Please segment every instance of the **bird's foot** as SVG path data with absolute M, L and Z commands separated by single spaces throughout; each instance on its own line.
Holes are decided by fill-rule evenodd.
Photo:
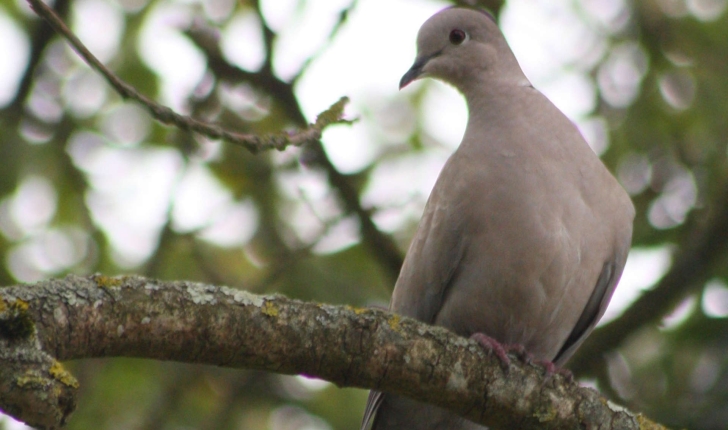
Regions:
M 515 355 L 523 362 L 530 365 L 533 361 L 533 356 L 527 351 L 523 345 L 519 344 L 510 344 L 505 346 L 506 351 Z
M 552 361 L 539 360 L 536 363 L 544 368 L 546 378 L 550 377 L 556 374 L 558 374 L 565 378 L 568 382 L 574 382 L 573 373 L 567 369 L 556 366 Z
M 567 369 L 559 367 L 550 361 L 542 360 L 534 360 L 534 357 L 527 351 L 523 345 L 518 344 L 508 345 L 504 345 L 491 337 L 482 333 L 475 333 L 469 337 L 476 341 L 486 350 L 493 353 L 498 359 L 503 369 L 507 371 L 511 361 L 508 354 L 512 354 L 526 364 L 534 364 L 543 367 L 546 378 L 550 377 L 557 374 L 563 376 L 567 381 L 574 382 L 573 373 Z
M 493 353 L 497 357 L 501 364 L 504 370 L 508 370 L 510 364 L 510 360 L 507 354 L 508 350 L 500 343 L 496 340 L 482 333 L 475 333 L 469 337 L 479 343 L 482 347 L 488 351 Z

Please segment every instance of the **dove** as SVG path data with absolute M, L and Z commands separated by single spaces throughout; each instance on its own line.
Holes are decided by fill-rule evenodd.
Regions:
M 411 68 L 402 77 L 400 89 L 418 79 L 429 77 L 448 83 L 464 95 L 469 116 L 461 144 L 445 163 L 432 191 L 398 277 L 390 303 L 389 311 L 448 329 L 460 335 L 474 338 L 506 360 L 507 345 L 518 345 L 536 359 L 561 367 L 591 332 L 605 310 L 621 276 L 630 246 L 635 209 L 629 196 L 588 145 L 575 125 L 528 81 L 493 17 L 482 10 L 452 7 L 439 12 L 423 24 L 417 36 L 417 56 Z M 456 430 L 486 429 L 447 410 L 396 395 L 371 391 L 361 429 Z

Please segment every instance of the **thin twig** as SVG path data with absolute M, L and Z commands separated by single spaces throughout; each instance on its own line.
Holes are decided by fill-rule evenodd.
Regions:
M 59 33 L 65 37 L 79 55 L 94 69 L 99 72 L 114 89 L 125 99 L 131 99 L 143 104 L 155 119 L 167 125 L 173 125 L 181 129 L 196 132 L 213 139 L 223 139 L 229 142 L 240 145 L 254 153 L 264 150 L 274 149 L 282 150 L 289 146 L 300 146 L 306 143 L 319 141 L 324 128 L 330 125 L 340 123 L 352 123 L 343 118 L 343 108 L 349 98 L 343 97 L 328 109 L 320 114 L 314 124 L 310 124 L 307 128 L 294 132 L 285 132 L 260 136 L 252 134 L 242 134 L 229 131 L 217 125 L 204 122 L 175 112 L 170 108 L 159 104 L 140 93 L 133 87 L 119 78 L 99 61 L 72 32 L 57 15 L 53 10 L 40 0 L 28 0 L 33 10 L 44 19 Z

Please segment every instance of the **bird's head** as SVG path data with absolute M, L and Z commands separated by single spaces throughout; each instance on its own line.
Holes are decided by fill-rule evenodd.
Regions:
M 451 84 L 463 92 L 467 83 L 477 82 L 479 77 L 494 75 L 507 76 L 510 70 L 523 77 L 519 66 L 493 17 L 485 11 L 462 8 L 449 8 L 439 12 L 426 21 L 419 30 L 417 41 L 417 56 L 413 65 L 400 80 L 400 90 L 416 79 L 423 77 L 432 77 Z

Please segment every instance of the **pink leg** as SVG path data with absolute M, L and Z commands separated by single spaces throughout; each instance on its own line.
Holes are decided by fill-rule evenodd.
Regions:
M 550 361 L 542 360 L 534 360 L 532 355 L 526 350 L 524 346 L 519 344 L 511 345 L 504 345 L 486 334 L 480 333 L 474 333 L 470 338 L 478 342 L 485 350 L 493 353 L 499 360 L 506 371 L 511 362 L 508 353 L 514 354 L 518 358 L 525 363 L 530 364 L 532 363 L 543 367 L 545 372 L 545 377 L 550 377 L 557 373 L 569 381 L 573 381 L 573 375 L 568 369 L 560 368 Z
M 501 363 L 506 371 L 510 364 L 510 360 L 508 356 L 507 357 L 507 352 L 503 345 L 494 339 L 482 333 L 474 333 L 470 338 L 474 340 L 480 344 L 483 348 L 490 352 L 494 353 Z
M 514 354 L 522 361 L 528 364 L 531 364 L 533 360 L 533 356 L 527 351 L 523 345 L 517 344 L 510 344 L 505 346 L 506 351 Z
M 559 374 L 567 380 L 571 382 L 574 380 L 572 372 L 567 369 L 556 366 L 553 362 L 549 361 L 542 361 L 540 360 L 535 363 L 542 366 L 543 366 L 545 370 L 545 376 L 550 377 L 555 374 Z

